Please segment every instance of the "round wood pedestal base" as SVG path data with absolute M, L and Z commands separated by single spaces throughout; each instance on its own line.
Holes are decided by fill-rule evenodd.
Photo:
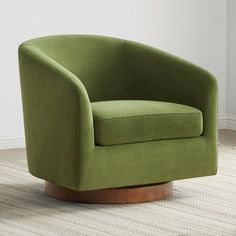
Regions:
M 86 191 L 76 191 L 63 187 L 54 184 L 49 182 L 45 182 L 45 192 L 50 196 L 57 199 L 84 203 L 105 204 L 117 204 L 134 203 L 138 203 L 159 200 L 167 197 L 171 195 L 172 193 L 173 186 L 172 182 L 163 183 L 157 184 L 127 187 L 120 188 L 106 189 Z

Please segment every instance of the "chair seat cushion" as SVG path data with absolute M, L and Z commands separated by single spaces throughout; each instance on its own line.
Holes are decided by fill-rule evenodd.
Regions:
M 96 145 L 106 145 L 125 144 L 139 142 L 159 140 L 165 139 L 184 138 L 196 137 L 201 135 L 203 128 L 203 120 L 201 111 L 192 107 L 180 104 L 156 101 L 136 100 L 118 100 L 114 101 L 104 101 L 92 103 L 92 107 L 94 124 L 95 141 Z

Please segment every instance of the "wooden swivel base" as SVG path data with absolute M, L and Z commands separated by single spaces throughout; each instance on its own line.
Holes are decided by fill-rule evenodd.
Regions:
M 171 195 L 172 193 L 173 186 L 172 182 L 163 183 L 157 184 L 127 187 L 119 188 L 107 189 L 84 191 L 76 191 L 63 187 L 54 184 L 49 182 L 45 182 L 45 192 L 50 196 L 57 199 L 78 202 L 84 203 L 107 204 L 117 204 L 134 203 L 138 203 L 151 201 L 163 199 Z

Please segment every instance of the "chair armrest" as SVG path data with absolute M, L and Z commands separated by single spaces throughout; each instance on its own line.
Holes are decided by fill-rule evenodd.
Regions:
M 213 75 L 201 68 L 193 64 L 182 59 L 157 49 L 144 45 L 128 41 L 127 40 L 124 44 L 125 57 L 127 61 L 127 65 L 132 73 L 130 76 L 135 79 L 132 83 L 132 90 L 136 99 L 142 99 L 159 100 L 185 104 L 200 109 L 203 114 L 203 136 L 207 137 L 211 137 L 215 144 L 217 133 L 217 82 Z
M 60 179 L 61 172 L 66 176 L 64 182 L 60 184 L 68 186 L 76 180 L 78 159 L 82 160 L 85 152 L 87 152 L 94 147 L 94 143 L 93 120 L 90 102 L 85 88 L 79 79 L 72 73 L 49 57 L 39 49 L 27 44 L 22 44 L 19 48 L 19 60 L 22 96 L 25 130 L 28 163 L 30 172 L 34 175 L 49 180 L 53 175 L 53 179 Z M 46 166 L 52 168 L 45 168 Z

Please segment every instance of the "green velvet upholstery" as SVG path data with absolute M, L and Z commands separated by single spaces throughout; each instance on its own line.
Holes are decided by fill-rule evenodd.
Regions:
M 217 170 L 217 83 L 214 77 L 207 71 L 191 63 L 162 51 L 145 45 L 125 40 L 100 36 L 78 35 L 63 35 L 39 38 L 27 41 L 19 46 L 19 61 L 24 117 L 28 165 L 30 173 L 38 177 L 62 186 L 76 190 L 87 190 L 155 183 L 215 174 Z M 112 100 L 141 100 L 169 102 L 190 106 L 201 111 L 203 122 L 203 129 L 200 136 L 147 141 L 112 145 L 95 145 L 94 125 L 92 107 L 95 113 L 96 107 L 95 102 Z M 170 129 L 163 125 L 162 129 Z
M 157 140 L 179 138 L 188 138 L 200 136 L 202 132 L 202 115 L 201 111 L 195 108 L 189 106 L 173 103 L 156 101 L 118 100 L 113 101 L 92 102 L 92 107 L 94 126 L 95 143 L 98 145 L 107 145 L 122 144 Z

